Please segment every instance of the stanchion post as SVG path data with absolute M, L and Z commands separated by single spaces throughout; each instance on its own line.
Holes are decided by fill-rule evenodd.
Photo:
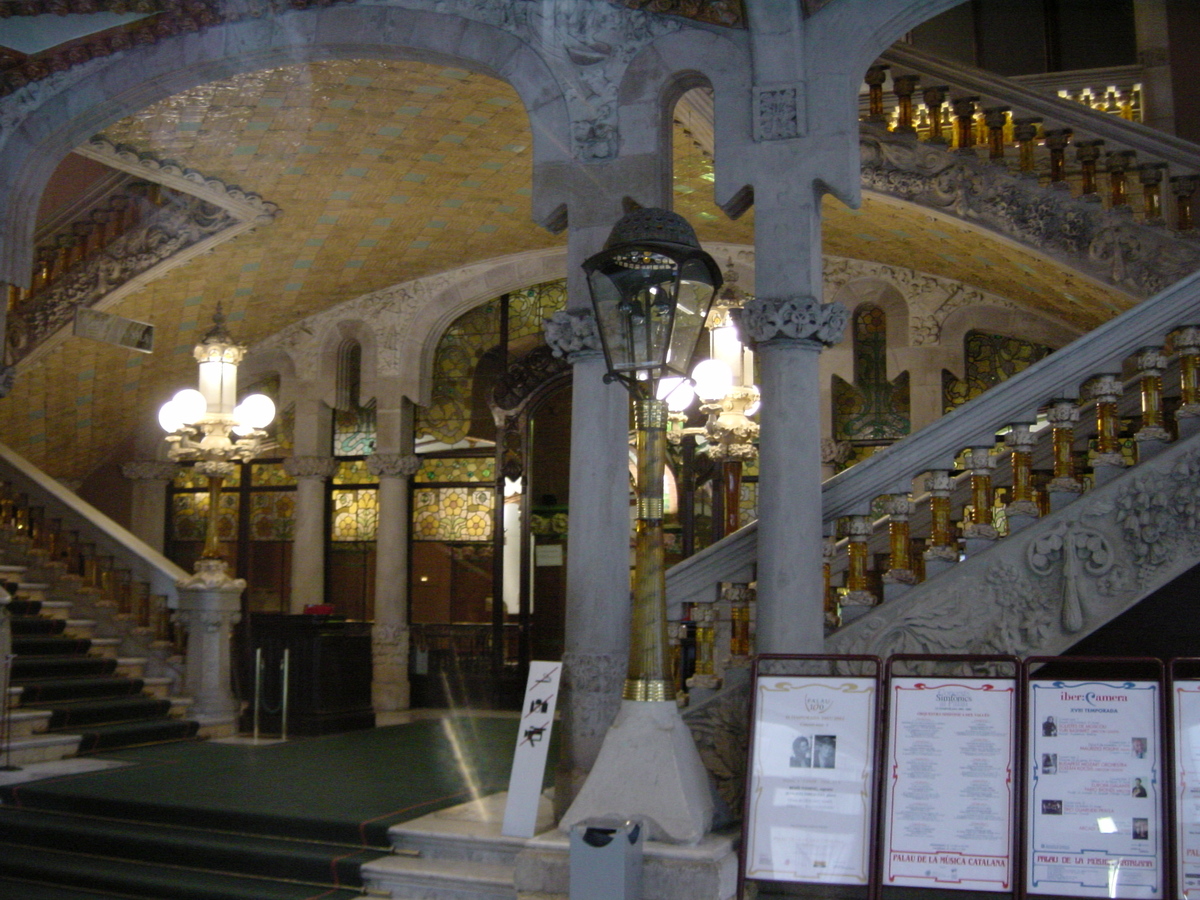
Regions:
M 289 649 L 285 648 L 283 652 L 283 656 L 281 665 L 282 671 L 281 721 L 281 728 L 280 739 L 286 742 L 287 736 L 287 729 L 289 674 Z
M 260 732 L 261 683 L 262 679 L 262 648 L 256 648 L 255 657 L 253 724 L 253 741 L 257 744 L 259 740 Z

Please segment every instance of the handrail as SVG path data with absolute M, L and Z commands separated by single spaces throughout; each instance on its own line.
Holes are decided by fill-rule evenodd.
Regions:
M 1165 132 L 1098 111 L 1079 103 L 1046 95 L 1015 80 L 960 63 L 954 63 L 903 44 L 894 44 L 879 57 L 890 65 L 903 67 L 924 76 L 930 76 L 971 92 L 1007 103 L 1026 111 L 1098 137 L 1108 138 L 1191 172 L 1200 171 L 1200 146 Z
M 122 566 L 128 567 L 133 575 L 149 584 L 151 593 L 166 596 L 170 605 L 174 607 L 177 596 L 176 582 L 190 576 L 186 571 L 53 479 L 6 445 L 0 442 L 0 468 L 16 489 L 34 497 L 53 515 L 70 517 L 73 528 L 78 528 L 84 537 L 118 558 Z

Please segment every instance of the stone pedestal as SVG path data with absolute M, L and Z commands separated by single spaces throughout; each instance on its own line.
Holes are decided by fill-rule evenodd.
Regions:
M 713 804 L 707 774 L 693 739 L 674 702 L 646 702 L 625 700 L 607 734 L 591 772 L 558 827 L 568 833 L 573 825 L 594 818 L 638 819 L 646 823 L 648 839 L 674 843 L 695 844 L 702 840 L 712 826 Z
M 197 561 L 195 574 L 178 582 L 179 600 L 177 619 L 186 631 L 185 689 L 192 698 L 191 717 L 206 725 L 236 721 L 239 705 L 231 689 L 231 630 L 241 617 L 241 595 L 246 585 L 245 580 L 230 578 L 225 561 L 220 559 L 202 559 Z

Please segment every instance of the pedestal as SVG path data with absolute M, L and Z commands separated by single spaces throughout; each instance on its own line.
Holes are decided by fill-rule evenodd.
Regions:
M 573 825 L 590 819 L 619 817 L 644 821 L 651 840 L 690 844 L 698 843 L 712 827 L 713 805 L 707 774 L 693 739 L 674 702 L 623 700 L 619 713 L 607 733 L 593 769 L 558 827 L 568 833 Z
M 179 600 L 177 619 L 186 631 L 185 689 L 194 701 L 189 715 L 205 725 L 236 721 L 239 705 L 231 689 L 231 630 L 241 617 L 241 595 L 246 585 L 244 579 L 233 579 L 228 574 L 226 561 L 219 559 L 202 559 L 197 561 L 195 574 L 178 582 Z

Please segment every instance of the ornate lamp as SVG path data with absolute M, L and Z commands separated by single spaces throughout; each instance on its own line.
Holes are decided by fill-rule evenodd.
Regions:
M 614 815 L 647 819 L 651 837 L 683 842 L 697 842 L 711 826 L 712 808 L 706 773 L 690 733 L 679 714 L 668 666 L 663 549 L 663 489 L 668 403 L 657 396 L 660 381 L 684 376 L 722 277 L 713 259 L 700 248 L 692 228 L 679 215 L 660 209 L 641 209 L 624 216 L 613 229 L 604 249 L 584 263 L 608 371 L 605 381 L 618 380 L 630 390 L 636 406 L 638 473 L 636 543 L 629 661 L 619 714 L 607 733 L 591 772 L 561 824 L 564 828 L 594 816 Z
M 250 460 L 257 454 L 266 435 L 265 428 L 274 419 L 275 409 L 273 401 L 265 395 L 254 393 L 237 405 L 237 369 L 247 349 L 233 340 L 225 327 L 225 319 L 219 303 L 213 318 L 214 324 L 195 347 L 194 355 L 199 364 L 199 389 L 182 389 L 159 410 L 159 422 L 167 433 L 168 455 L 173 461 L 197 461 L 197 470 L 208 477 L 209 505 L 205 545 L 201 559 L 221 560 L 218 531 L 220 491 L 224 480 L 232 474 L 234 464 Z

